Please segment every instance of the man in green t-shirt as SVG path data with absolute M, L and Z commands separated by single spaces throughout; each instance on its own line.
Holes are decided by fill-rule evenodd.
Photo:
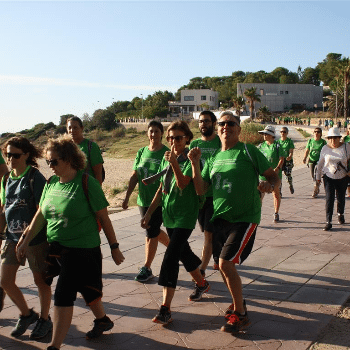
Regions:
M 243 299 L 241 280 L 235 265 L 240 264 L 249 256 L 253 246 L 257 227 L 261 217 L 261 203 L 259 193 L 271 192 L 275 186 L 279 188 L 280 181 L 278 176 L 262 153 L 253 145 L 245 145 L 238 140 L 241 130 L 239 118 L 229 111 L 225 111 L 221 115 L 218 123 L 218 134 L 223 146 L 206 163 L 201 173 L 200 166 L 201 152 L 199 148 L 194 148 L 189 152 L 188 156 L 192 163 L 193 181 L 198 195 L 202 195 L 212 183 L 213 194 L 214 212 L 212 220 L 216 228 L 216 232 L 222 241 L 223 245 L 219 261 L 219 267 L 225 283 L 232 297 L 232 303 L 225 312 L 226 323 L 220 330 L 227 332 L 238 333 L 250 324 L 245 303 Z M 268 180 L 259 182 L 258 175 L 262 175 Z
M 289 138 L 288 137 L 288 133 L 289 131 L 287 127 L 282 127 L 281 132 L 280 130 L 281 136 L 281 137 L 277 142 L 280 146 L 281 151 L 284 158 L 284 160 L 282 166 L 282 170 L 287 178 L 287 180 L 289 184 L 290 189 L 290 193 L 293 194 L 294 190 L 291 173 L 292 173 L 292 168 L 294 167 L 293 158 L 293 154 L 295 146 L 294 145 L 293 141 Z M 282 188 L 282 181 L 281 183 L 281 190 Z
M 322 139 L 322 130 L 320 127 L 316 127 L 313 133 L 314 137 L 308 140 L 306 147 L 304 156 L 303 163 L 306 164 L 307 158 L 309 155 L 309 159 L 308 163 L 310 168 L 312 180 L 315 181 L 315 168 L 319 160 L 321 151 L 323 146 L 327 144 L 326 140 Z M 319 186 L 320 184 L 316 182 L 314 188 L 312 196 L 314 198 L 318 197 L 319 191 Z
M 280 179 L 282 178 L 282 171 L 281 171 L 284 159 L 282 155 L 282 151 L 280 146 L 275 140 L 275 128 L 269 124 L 265 129 L 258 132 L 264 135 L 264 142 L 259 145 L 258 148 L 265 156 Z M 272 192 L 274 201 L 274 223 L 279 222 L 279 210 L 281 202 L 280 183 L 277 189 L 276 186 Z M 265 178 L 260 176 L 261 180 L 265 180 Z M 262 194 L 262 200 L 264 195 Z
M 213 200 L 212 189 L 209 189 L 205 197 L 205 201 L 202 207 L 199 211 L 198 220 L 201 229 L 204 234 L 204 243 L 203 245 L 200 269 L 202 274 L 205 275 L 205 271 L 209 263 L 212 253 L 214 260 L 214 269 L 218 269 L 218 260 L 221 248 L 213 234 L 214 230 L 214 226 L 210 221 L 213 214 Z M 199 129 L 201 133 L 201 137 L 191 142 L 189 149 L 197 147 L 201 149 L 201 164 L 203 169 L 206 162 L 217 150 L 221 148 L 221 142 L 218 136 L 215 132 L 216 123 L 217 119 L 214 113 L 210 111 L 202 111 L 199 116 Z

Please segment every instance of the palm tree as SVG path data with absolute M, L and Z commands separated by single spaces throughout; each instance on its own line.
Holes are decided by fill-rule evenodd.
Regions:
M 233 106 L 237 114 L 239 118 L 240 116 L 242 111 L 245 106 L 245 101 L 243 97 L 241 96 L 236 96 L 232 98 L 233 104 Z
M 267 106 L 266 105 L 261 107 L 260 107 L 258 111 L 259 116 L 264 122 L 268 122 L 271 121 L 271 113 Z
M 256 88 L 254 87 L 247 89 L 244 91 L 244 95 L 247 99 L 247 104 L 249 104 L 250 116 L 251 119 L 254 119 L 254 112 L 255 102 L 261 102 L 260 97 L 260 95 L 256 93 Z

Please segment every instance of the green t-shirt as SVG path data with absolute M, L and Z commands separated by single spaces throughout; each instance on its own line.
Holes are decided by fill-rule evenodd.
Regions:
M 197 147 L 201 149 L 201 160 L 202 168 L 200 169 L 203 169 L 206 161 L 219 149 L 221 149 L 221 143 L 220 139 L 218 135 L 216 135 L 216 136 L 213 140 L 209 141 L 204 141 L 201 139 L 197 139 L 191 142 L 189 149 L 191 149 Z M 206 197 L 211 197 L 214 195 L 213 194 L 212 190 L 211 185 L 206 193 Z
M 321 137 L 321 139 L 317 141 L 313 138 L 312 138 L 308 140 L 306 147 L 309 151 L 309 163 L 317 163 L 320 157 L 321 149 L 322 151 L 323 146 L 327 144 L 326 140 L 322 139 Z
M 343 140 L 344 143 L 349 143 L 350 141 L 350 135 L 346 135 Z
M 199 201 L 192 181 L 182 190 L 177 187 L 175 179 L 174 175 L 171 182 L 170 190 L 168 194 L 162 193 L 162 205 L 163 223 L 166 228 L 179 228 L 194 229 L 198 215 L 199 209 Z M 191 163 L 188 159 L 179 164 L 183 174 L 192 178 L 192 168 Z M 161 166 L 162 170 L 170 164 L 163 159 Z M 160 181 L 164 189 L 165 174 Z
M 288 138 L 285 140 L 280 139 L 276 141 L 280 146 L 282 156 L 285 158 L 286 158 L 290 155 L 289 154 L 290 149 L 294 149 L 295 147 L 293 141 L 289 138 Z
M 225 151 L 218 150 L 206 163 L 201 175 L 205 181 L 212 184 L 213 188 L 213 193 L 214 213 L 211 222 L 218 218 L 222 218 L 232 223 L 239 222 L 246 222 L 259 224 L 261 217 L 261 202 L 258 188 L 258 174 L 261 175 L 271 167 L 268 161 L 262 153 L 254 146 L 250 144 L 246 145 L 250 155 L 247 154 L 244 144 L 239 142 L 232 148 Z
M 142 178 L 143 179 L 156 174 L 160 171 L 160 165 L 163 158 L 165 152 L 169 150 L 166 146 L 162 146 L 164 147 L 158 151 L 150 151 L 147 146 L 140 149 L 137 153 L 134 163 L 133 168 L 137 173 L 139 188 L 137 203 L 140 206 L 145 207 L 149 207 L 160 184 L 160 179 L 154 182 L 153 184 L 145 185 L 142 182 Z
M 93 248 L 100 245 L 100 238 L 94 213 L 109 206 L 101 187 L 98 181 L 89 175 L 88 181 L 88 188 L 90 207 L 84 192 L 82 182 L 83 171 L 79 171 L 74 179 L 67 183 L 60 183 L 58 176 L 53 176 L 48 184 L 45 185 L 39 206 L 45 219 L 47 220 L 47 239 L 49 243 L 56 241 L 66 247 L 85 248 Z
M 93 142 L 92 141 L 90 156 L 89 158 L 89 152 L 88 145 L 89 141 L 88 139 L 84 139 L 78 146 L 85 154 L 87 158 L 87 171 L 89 175 L 94 176 L 94 174 L 92 168 L 96 165 L 105 163 L 104 162 L 102 156 L 101 151 L 97 143 Z
M 0 164 L 4 164 L 5 162 L 5 161 L 2 155 L 1 150 L 0 153 Z
M 259 145 L 258 148 L 263 154 L 267 159 L 269 162 L 271 167 L 274 169 L 276 168 L 279 162 L 279 158 L 282 157 L 282 151 L 280 146 L 276 141 L 274 142 L 270 145 L 269 146 L 265 140 L 264 142 Z M 280 169 L 279 173 L 279 177 L 282 178 L 282 170 Z M 265 181 L 266 179 L 262 176 L 260 176 L 260 180 Z

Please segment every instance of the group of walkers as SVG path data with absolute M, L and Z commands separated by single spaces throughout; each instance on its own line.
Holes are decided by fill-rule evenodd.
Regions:
M 206 269 L 213 255 L 214 268 L 219 269 L 233 302 L 227 307 L 222 332 L 238 333 L 250 324 L 246 303 L 243 297 L 241 279 L 235 265 L 243 263 L 252 250 L 261 215 L 262 200 L 266 193 L 272 193 L 274 201 L 273 222 L 279 222 L 279 211 L 282 195 L 282 171 L 286 175 L 290 193 L 294 193 L 292 174 L 294 143 L 288 136 L 288 127 L 281 127 L 281 136 L 277 141 L 275 128 L 269 124 L 261 132 L 265 141 L 258 147 L 240 142 L 240 119 L 228 110 L 220 114 L 219 121 L 211 111 L 202 111 L 199 117 L 200 138 L 195 141 L 187 123 L 181 120 L 171 123 L 165 133 L 161 122 L 150 121 L 147 131 L 149 145 L 138 150 L 122 208 L 127 209 L 131 193 L 138 184 L 138 204 L 141 216 L 141 225 L 146 231 L 145 262 L 134 280 L 145 283 L 154 276 L 151 268 L 159 241 L 166 247 L 157 283 L 163 287 L 162 306 L 151 321 L 165 325 L 172 321 L 171 306 L 175 294 L 181 262 L 194 281 L 194 290 L 189 296 L 190 301 L 200 301 L 211 286 L 206 279 Z M 103 229 L 110 246 L 112 258 L 117 265 L 125 261 L 107 212 L 108 204 L 101 187 L 104 177 L 103 160 L 98 145 L 83 137 L 83 125 L 78 117 L 67 119 L 67 135 L 49 140 L 43 152 L 23 137 L 13 137 L 6 142 L 2 150 L 7 162 L 0 155 L 1 196 L 1 215 L 0 224 L 1 240 L 5 240 L 1 256 L 0 312 L 3 308 L 5 293 L 19 309 L 20 316 L 11 335 L 18 338 L 35 322 L 30 339 L 41 339 L 53 330 L 52 342 L 46 349 L 53 350 L 60 348 L 70 327 L 77 291 L 81 294 L 94 315 L 94 327 L 85 335 L 90 340 L 113 328 L 113 321 L 106 315 L 102 302 L 102 260 L 99 230 Z M 341 142 L 340 130 L 332 127 L 327 135 L 328 145 L 322 138 L 322 131 L 318 126 L 306 147 L 304 163 L 308 162 L 315 185 L 312 197 L 318 197 L 321 178 L 323 178 L 326 194 L 326 231 L 332 228 L 333 207 L 336 193 L 338 220 L 343 225 L 346 188 L 349 183 L 348 161 L 350 157 L 350 144 Z M 41 309 L 39 314 L 29 307 L 21 291 L 16 284 L 16 275 L 20 266 L 25 264 L 27 260 L 37 286 Z M 188 241 L 197 221 L 204 235 L 204 242 L 201 258 L 193 252 Z M 38 169 L 37 160 L 44 156 L 54 175 L 46 180 Z M 54 312 L 52 321 L 49 314 L 51 299 L 51 282 L 58 275 L 54 296 Z M 169 147 L 162 142 L 164 134 Z M 161 229 L 162 223 L 167 232 Z
M 125 259 L 119 248 L 115 233 L 107 212 L 108 203 L 101 188 L 103 168 L 101 161 L 99 163 L 100 152 L 97 144 L 87 145 L 89 141 L 80 137 L 83 133 L 83 127 L 80 119 L 75 117 L 67 121 L 68 134 L 48 141 L 42 152 L 24 137 L 12 137 L 1 149 L 12 172 L 8 172 L 1 156 L 1 170 L 4 174 L 1 183 L 1 217 L 0 221 L 1 243 L 4 239 L 6 244 L 2 248 L 1 265 L 0 312 L 4 305 L 5 293 L 20 310 L 20 315 L 11 335 L 17 338 L 24 334 L 30 325 L 35 323 L 30 339 L 42 339 L 53 329 L 52 342 L 46 349 L 52 350 L 59 349 L 63 342 L 71 323 L 74 303 L 78 291 L 82 295 L 86 303 L 91 309 L 95 317 L 93 329 L 86 334 L 87 339 L 94 339 L 113 327 L 113 323 L 106 314 L 102 302 L 102 257 L 100 247 L 99 227 L 102 227 L 111 249 L 112 258 L 118 266 Z M 41 310 L 40 315 L 29 307 L 21 291 L 16 284 L 16 275 L 20 266 L 25 264 L 27 260 L 37 286 Z M 46 180 L 38 169 L 37 161 L 43 154 L 54 175 Z M 51 301 L 51 282 L 58 275 L 54 296 L 54 312 L 52 323 L 49 313 Z M 88 175 L 88 170 L 93 176 Z

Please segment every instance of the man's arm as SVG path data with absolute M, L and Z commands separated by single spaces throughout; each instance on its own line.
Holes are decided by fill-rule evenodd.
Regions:
M 201 195 L 205 194 L 209 186 L 209 184 L 205 181 L 203 179 L 201 175 L 200 165 L 201 153 L 200 149 L 198 147 L 191 149 L 189 153 L 188 154 L 188 158 L 189 158 L 191 162 L 192 168 L 193 181 L 197 195 Z
M 263 193 L 264 192 L 266 192 L 271 193 L 274 189 L 274 188 L 279 186 L 281 181 L 277 173 L 271 168 L 268 168 L 263 174 L 267 181 L 261 181 L 258 186 L 258 190 Z
M 137 172 L 134 170 L 129 180 L 128 188 L 126 192 L 124 200 L 122 204 L 122 207 L 124 210 L 128 208 L 128 204 L 130 197 L 138 182 Z

